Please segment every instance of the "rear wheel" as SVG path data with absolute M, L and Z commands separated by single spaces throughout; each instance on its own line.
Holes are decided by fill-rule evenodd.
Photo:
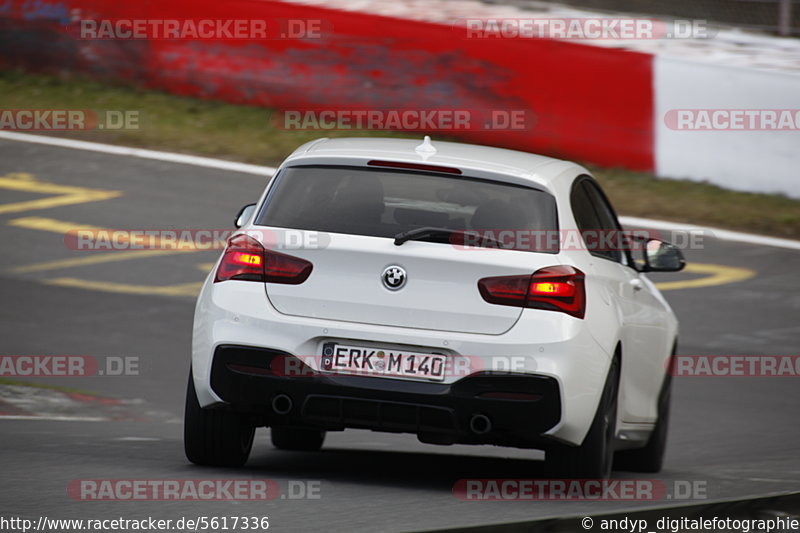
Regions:
M 282 450 L 305 451 L 317 451 L 322 447 L 326 433 L 325 431 L 309 428 L 282 426 L 275 426 L 271 428 L 271 438 L 273 446 Z
M 208 466 L 242 466 L 248 459 L 252 446 L 255 428 L 244 415 L 220 409 L 204 409 L 199 406 L 191 372 L 187 388 L 184 424 L 184 447 L 186 456 L 192 463 Z
M 615 454 L 614 463 L 614 468 L 627 471 L 636 472 L 657 473 L 662 469 L 667 439 L 671 392 L 671 375 L 666 374 L 659 397 L 658 414 L 656 425 L 645 447 L 637 449 L 619 451 Z
M 617 401 L 619 381 L 619 360 L 616 356 L 611 364 L 600 402 L 591 426 L 581 446 L 561 446 L 546 451 L 546 467 L 548 474 L 572 478 L 606 479 L 610 476 L 613 462 L 617 412 Z

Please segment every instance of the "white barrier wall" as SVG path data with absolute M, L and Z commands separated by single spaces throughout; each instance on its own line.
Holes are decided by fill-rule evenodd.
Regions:
M 800 199 L 800 130 L 776 130 L 742 131 L 730 130 L 700 131 L 678 130 L 668 127 L 666 118 L 671 110 L 673 119 L 677 109 L 698 109 L 723 110 L 790 109 L 800 112 L 800 73 L 763 71 L 752 68 L 724 66 L 678 58 L 655 56 L 653 68 L 654 97 L 655 167 L 658 176 L 704 180 L 732 189 L 760 192 L 780 192 Z

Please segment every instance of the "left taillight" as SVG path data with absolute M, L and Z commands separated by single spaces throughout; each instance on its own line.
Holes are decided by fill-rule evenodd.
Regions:
M 253 238 L 246 235 L 236 235 L 229 240 L 221 261 L 216 273 L 214 282 L 233 280 L 251 281 L 288 284 L 301 284 L 310 276 L 314 264 L 303 259 L 265 249 L 260 243 Z
M 479 280 L 478 287 L 484 300 L 494 304 L 557 311 L 582 319 L 585 314 L 586 301 L 585 290 L 585 274 L 573 266 L 557 265 L 540 269 L 531 275 L 490 277 Z

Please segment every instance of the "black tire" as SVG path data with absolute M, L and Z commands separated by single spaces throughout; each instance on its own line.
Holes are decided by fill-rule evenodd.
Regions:
M 317 451 L 322 447 L 326 433 L 325 431 L 312 428 L 293 427 L 285 426 L 273 426 L 271 429 L 271 440 L 274 447 L 281 450 L 302 451 Z
M 661 472 L 666 446 L 670 408 L 671 390 L 671 374 L 666 374 L 659 397 L 658 410 L 658 418 L 654 429 L 645 447 L 636 449 L 617 451 L 614 460 L 614 469 L 633 472 L 654 473 Z
M 611 363 L 600 402 L 591 426 L 581 446 L 570 446 L 562 445 L 546 451 L 546 469 L 549 475 L 571 478 L 606 479 L 611 475 L 614 455 L 617 409 L 617 401 L 619 382 L 619 360 L 616 356 Z
M 204 409 L 200 407 L 190 370 L 189 380 L 187 388 L 184 424 L 184 448 L 187 459 L 196 465 L 235 467 L 245 465 L 252 447 L 255 430 L 255 426 L 250 423 L 244 415 L 220 409 Z

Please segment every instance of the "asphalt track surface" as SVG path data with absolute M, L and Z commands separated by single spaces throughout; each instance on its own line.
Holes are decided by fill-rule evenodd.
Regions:
M 0 140 L 0 355 L 84 355 L 140 358 L 140 375 L 123 377 L 37 378 L 30 381 L 83 390 L 121 401 L 122 411 L 111 412 L 99 402 L 83 402 L 72 420 L 0 416 L 0 516 L 67 518 L 170 518 L 206 516 L 269 516 L 272 531 L 406 531 L 524 520 L 563 515 L 581 516 L 676 503 L 674 499 L 654 502 L 462 502 L 452 495 L 453 482 L 461 478 L 541 477 L 541 452 L 481 447 L 437 447 L 418 443 L 414 437 L 351 430 L 331 434 L 320 453 L 279 452 L 269 446 L 268 430 L 259 429 L 252 457 L 244 469 L 204 469 L 189 464 L 182 453 L 181 420 L 188 367 L 194 290 L 218 252 L 128 256 L 123 260 L 87 262 L 87 257 L 104 253 L 67 250 L 59 228 L 80 225 L 117 228 L 229 228 L 237 208 L 256 199 L 266 183 L 265 177 L 194 166 Z M 666 466 L 658 477 L 669 488 L 676 482 L 699 481 L 705 488 L 706 501 L 800 490 L 800 390 L 798 378 L 676 378 Z M 706 239 L 702 249 L 685 252 L 690 263 L 730 267 L 750 278 L 704 286 L 675 288 L 665 293 L 681 321 L 680 354 L 797 355 L 800 336 L 800 251 Z M 319 482 L 319 499 L 280 498 L 267 502 L 104 502 L 75 500 L 66 493 L 69 482 L 80 479 L 180 479 L 185 478 L 267 478 L 277 481 L 286 497 L 290 480 Z M 656 276 L 656 281 L 700 280 L 710 273 L 689 272 Z M 44 389 L 31 393 L 32 404 L 51 393 Z M 618 478 L 648 478 L 644 475 L 617 473 Z M 96 415 L 104 421 L 81 421 Z

